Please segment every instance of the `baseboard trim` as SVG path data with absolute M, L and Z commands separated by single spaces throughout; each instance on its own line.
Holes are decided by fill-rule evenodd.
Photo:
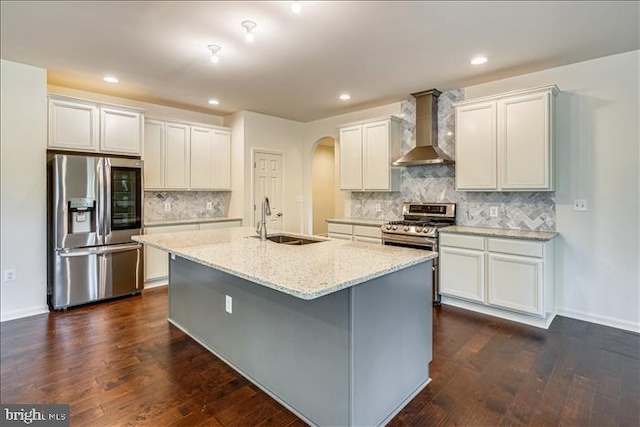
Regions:
M 2 312 L 0 318 L 0 322 L 2 322 L 19 319 L 32 316 L 49 313 L 48 306 L 44 305 L 45 306 L 34 307 L 26 309 L 18 310 L 8 312 Z
M 144 285 L 144 289 L 150 289 L 165 286 L 169 285 L 168 284 L 168 279 L 164 278 L 166 279 L 161 279 L 154 281 L 145 282 Z
M 525 324 L 544 329 L 548 329 L 555 317 L 555 313 L 547 313 L 544 318 L 531 315 L 522 314 L 504 309 L 494 308 L 494 307 L 442 295 L 441 304 L 449 305 L 465 309 L 500 318 Z
M 604 316 L 563 308 L 556 308 L 556 314 L 558 315 L 601 325 L 625 330 L 636 333 L 640 333 L 640 324 L 624 320 L 617 319 L 606 316 Z

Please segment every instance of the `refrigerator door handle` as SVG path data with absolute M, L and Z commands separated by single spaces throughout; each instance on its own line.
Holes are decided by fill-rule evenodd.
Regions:
M 111 164 L 110 159 L 106 158 L 104 160 L 104 185 L 102 186 L 104 193 L 103 199 L 102 199 L 105 206 L 103 210 L 104 216 L 104 233 L 105 243 L 109 242 L 112 231 L 111 221 L 112 215 L 112 175 Z
M 106 212 L 105 173 L 106 166 L 104 158 L 100 158 L 97 167 L 97 175 L 96 173 L 98 184 L 98 228 L 97 232 L 100 244 L 105 244 L 107 240 L 106 239 L 105 212 Z
M 128 244 L 108 246 L 91 248 L 85 248 L 68 250 L 59 252 L 58 255 L 63 258 L 72 257 L 79 257 L 93 255 L 102 255 L 116 252 L 120 252 L 133 250 L 137 250 L 142 248 L 142 244 L 138 243 L 133 244 Z

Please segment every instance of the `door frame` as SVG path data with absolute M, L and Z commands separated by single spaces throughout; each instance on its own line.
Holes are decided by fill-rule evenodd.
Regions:
M 262 154 L 277 155 L 281 157 L 282 161 L 282 178 L 280 191 L 282 195 L 282 211 L 283 217 L 282 228 L 285 229 L 286 210 L 285 195 L 285 191 L 286 170 L 285 166 L 286 162 L 286 155 L 284 151 L 253 147 L 251 150 L 251 190 L 250 209 L 252 213 L 251 217 L 252 219 L 251 223 L 254 227 L 258 219 L 256 218 L 257 208 L 253 209 L 255 202 L 255 190 L 256 154 Z

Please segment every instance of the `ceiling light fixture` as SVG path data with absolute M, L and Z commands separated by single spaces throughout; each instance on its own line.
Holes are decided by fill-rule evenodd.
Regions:
M 473 65 L 480 65 L 485 63 L 489 60 L 487 58 L 482 56 L 479 56 L 472 59 L 471 59 L 470 63 Z
M 220 58 L 219 57 L 218 53 L 221 49 L 221 46 L 215 45 L 209 45 L 208 47 L 211 51 L 212 55 L 211 56 L 211 62 L 214 63 L 219 63 Z
M 106 82 L 111 83 L 118 83 L 119 81 L 116 77 L 112 76 L 106 76 L 102 79 Z
M 351 96 L 349 94 L 345 93 L 344 93 L 339 96 L 339 99 L 344 101 L 352 99 L 351 98 Z
M 256 22 L 250 21 L 244 21 L 240 24 L 245 28 L 246 33 L 245 36 L 246 41 L 251 43 L 255 41 L 255 36 L 254 31 L 257 26 Z
M 209 104 L 214 105 L 218 105 L 221 103 L 218 100 L 214 99 L 210 99 L 208 102 Z
M 300 1 L 298 0 L 294 0 L 291 4 L 291 8 L 292 12 L 297 14 L 301 12 L 302 8 L 302 5 Z

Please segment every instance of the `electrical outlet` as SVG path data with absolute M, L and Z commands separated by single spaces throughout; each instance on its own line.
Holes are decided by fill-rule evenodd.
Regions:
M 206 207 L 207 210 L 212 210 L 212 202 L 207 202 Z
M 379 204 L 375 204 L 375 208 L 376 212 L 381 212 L 381 205 Z
M 232 314 L 232 297 L 228 295 L 225 295 L 225 309 L 227 313 Z
M 16 270 L 14 269 L 5 269 L 3 273 L 3 278 L 5 282 L 8 282 L 15 281 L 16 277 Z
M 574 199 L 573 206 L 573 210 L 576 211 L 587 211 L 587 200 L 585 199 Z
M 494 206 L 493 206 L 491 207 L 490 208 L 490 217 L 497 217 L 498 215 L 498 207 Z
M 171 211 L 171 203 L 169 202 L 165 202 L 164 207 L 165 211 Z

